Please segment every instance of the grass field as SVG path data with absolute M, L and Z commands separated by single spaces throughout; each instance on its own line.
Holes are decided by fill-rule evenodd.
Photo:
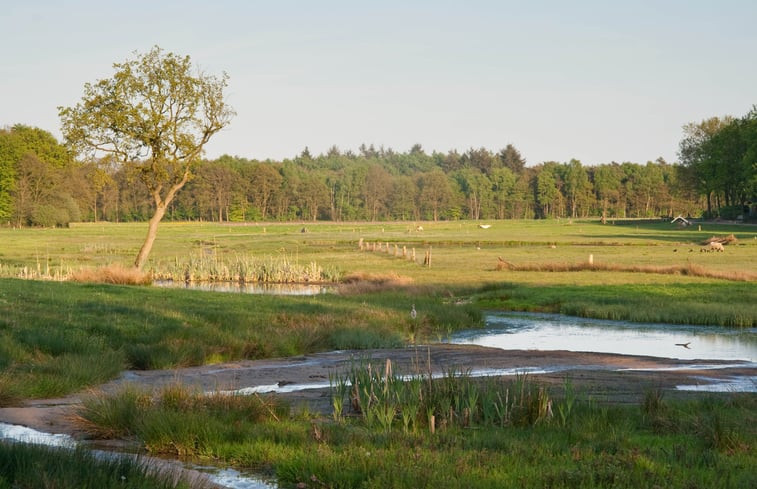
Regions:
M 162 223 L 148 268 L 157 275 L 172 267 L 209 263 L 211 268 L 240 259 L 306 265 L 317 264 L 330 277 L 352 282 L 339 293 L 305 297 L 226 294 L 190 290 L 48 280 L 20 280 L 19 276 L 63 279 L 79 269 L 131 264 L 146 230 L 145 224 L 84 224 L 65 229 L 0 229 L 0 405 L 16 404 L 25 399 L 64 395 L 107 381 L 126 368 L 171 368 L 240 359 L 286 356 L 333 349 L 381 348 L 443 337 L 456 329 L 480 327 L 482 309 L 528 310 L 637 321 L 722 325 L 726 327 L 757 327 L 757 227 L 707 223 L 682 230 L 666 222 L 505 221 L 482 230 L 476 222 L 422 223 L 422 232 L 410 223 L 328 223 L 228 225 L 204 223 Z M 97 421 L 106 430 L 113 421 L 156 453 L 194 455 L 242 467 L 274 472 L 286 487 L 750 487 L 754 482 L 754 396 L 749 394 L 681 404 L 665 403 L 651 392 L 641 407 L 599 407 L 589 399 L 554 399 L 555 418 L 549 423 L 493 429 L 486 424 L 485 406 L 478 408 L 481 426 L 449 426 L 430 437 L 421 417 L 420 430 L 401 430 L 399 413 L 388 427 L 361 419 L 329 421 L 303 413 L 275 418 L 249 419 L 248 401 L 208 404 L 179 389 L 159 410 L 137 415 L 132 426 L 118 418 L 155 404 L 132 392 L 101 400 L 110 421 Z M 29 470 L 29 463 L 74 467 L 71 488 L 97 478 L 91 460 L 68 461 L 60 454 L 0 446 L 0 460 L 18 475 L 0 482 L 0 489 L 28 481 L 29 487 L 70 476 Z M 732 234 L 738 239 L 722 253 L 699 252 L 704 239 Z M 394 253 L 403 248 L 416 254 L 415 262 Z M 408 317 L 411 303 L 420 311 L 417 323 Z M 377 411 L 376 420 L 393 411 Z M 431 266 L 422 265 L 430 251 Z M 371 251 L 380 241 L 382 251 Z
M 440 338 L 453 330 L 479 326 L 481 308 L 555 312 L 608 319 L 731 326 L 757 326 L 757 286 L 748 278 L 757 271 L 757 227 L 705 224 L 698 228 L 679 229 L 668 223 L 631 221 L 613 224 L 576 221 L 502 221 L 482 230 L 475 222 L 422 223 L 423 231 L 408 223 L 329 223 L 234 225 L 200 223 L 163 223 L 149 267 L 155 269 L 186 256 L 208 256 L 221 263 L 243 255 L 260 259 L 286 255 L 287 263 L 314 263 L 334 271 L 334 276 L 359 279 L 340 293 L 309 297 L 282 297 L 218 294 L 199 291 L 2 278 L 0 287 L 0 405 L 21 399 L 62 395 L 113 378 L 124 368 L 170 368 L 246 358 L 285 356 L 334 349 L 396 346 L 407 342 Z M 141 243 L 144 224 L 80 224 L 67 229 L 0 229 L 0 268 L 7 277 L 17 275 L 19 270 L 46 275 L 113 264 L 128 265 Z M 704 269 L 734 274 L 735 280 L 677 274 L 588 269 L 562 272 L 558 264 L 586 264 L 591 254 L 595 263 L 660 267 L 690 264 Z M 736 236 L 723 253 L 701 253 L 699 244 L 711 236 Z M 512 264 L 540 264 L 531 271 L 497 270 L 498 256 Z M 416 262 L 395 255 L 394 247 L 416 250 Z M 408 313 L 413 302 L 423 312 L 421 321 L 411 324 Z M 431 266 L 423 266 L 423 257 L 430 250 Z M 366 251 L 380 241 L 384 251 Z
M 505 280 L 521 283 L 570 283 L 574 284 L 648 282 L 648 277 L 629 276 L 624 273 L 526 272 L 495 273 L 498 256 L 513 264 L 586 263 L 591 255 L 596 264 L 641 265 L 658 267 L 696 265 L 721 272 L 752 273 L 757 280 L 757 227 L 709 223 L 682 229 L 666 221 L 652 222 L 631 220 L 602 225 L 599 221 L 494 221 L 489 229 L 481 229 L 476 221 L 422 222 L 423 231 L 417 231 L 414 223 L 333 223 L 277 224 L 162 223 L 147 269 L 160 270 L 182 257 L 211 256 L 221 261 L 240 256 L 268 257 L 285 256 L 293 261 L 306 264 L 314 261 L 323 267 L 341 272 L 360 271 L 373 273 L 391 271 L 410 277 L 417 283 L 470 285 Z M 114 263 L 128 265 L 132 263 L 146 232 L 146 225 L 139 223 L 117 224 L 73 224 L 67 229 L 0 228 L 0 273 L 7 276 L 24 267 L 31 273 L 63 273 L 83 267 L 97 267 Z M 700 253 L 700 243 L 712 236 L 723 236 L 733 234 L 739 241 L 726 247 L 726 253 Z M 417 266 L 393 255 L 395 245 L 416 251 L 416 262 L 422 263 L 425 252 L 431 250 L 431 268 Z M 367 243 L 389 243 L 392 252 L 357 252 L 361 237 Z M 680 276 L 667 281 L 682 281 Z M 667 280 L 656 276 L 655 282 Z

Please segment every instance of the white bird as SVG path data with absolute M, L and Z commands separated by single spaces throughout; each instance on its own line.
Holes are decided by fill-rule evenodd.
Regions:
M 415 308 L 415 306 L 413 303 L 412 308 L 410 314 L 410 315 L 413 320 L 416 319 L 417 315 L 417 312 Z

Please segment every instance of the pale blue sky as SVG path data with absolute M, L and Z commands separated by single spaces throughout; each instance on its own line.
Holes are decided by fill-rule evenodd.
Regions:
M 496 151 L 511 142 L 531 164 L 576 158 L 588 165 L 616 161 L 675 160 L 683 124 L 712 116 L 745 114 L 757 100 L 757 2 L 751 0 L 525 1 L 245 1 L 73 0 L 14 2 L 0 0 L 0 127 L 20 123 L 41 127 L 60 137 L 57 107 L 78 103 L 85 83 L 111 76 L 113 64 L 158 45 L 168 51 L 188 55 L 208 73 L 229 73 L 228 100 L 238 113 L 231 125 L 208 144 L 207 157 L 216 157 L 224 153 L 257 159 L 294 157 L 307 145 L 313 154 L 324 152 L 332 145 L 355 151 L 362 142 L 404 151 L 419 142 L 427 152 L 484 147 Z

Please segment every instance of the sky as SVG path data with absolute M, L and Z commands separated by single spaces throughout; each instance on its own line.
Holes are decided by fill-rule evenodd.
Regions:
M 406 152 L 417 142 L 428 153 L 484 147 L 495 152 L 512 143 L 531 166 L 544 161 L 564 162 L 576 158 L 586 165 L 628 161 L 642 163 L 660 158 L 675 163 L 683 125 L 722 115 L 744 116 L 757 101 L 757 3 L 753 0 L 494 1 L 396 0 L 366 1 L 218 0 L 214 1 L 132 0 L 43 0 L 24 2 L 0 1 L 0 127 L 22 124 L 39 127 L 61 138 L 58 108 L 80 102 L 85 84 L 113 76 L 113 65 L 157 47 L 186 56 L 208 74 L 228 73 L 227 99 L 238 115 L 205 147 L 208 159 L 227 154 L 257 160 L 294 158 L 307 146 L 312 154 L 324 153 L 332 146 L 355 152 L 362 143 Z

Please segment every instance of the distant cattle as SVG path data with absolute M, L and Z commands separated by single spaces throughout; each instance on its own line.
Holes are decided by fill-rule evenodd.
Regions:
M 710 242 L 710 243 L 702 248 L 701 247 L 701 251 L 706 252 L 711 252 L 709 251 L 718 252 L 724 252 L 724 247 L 722 243 L 716 242 Z

